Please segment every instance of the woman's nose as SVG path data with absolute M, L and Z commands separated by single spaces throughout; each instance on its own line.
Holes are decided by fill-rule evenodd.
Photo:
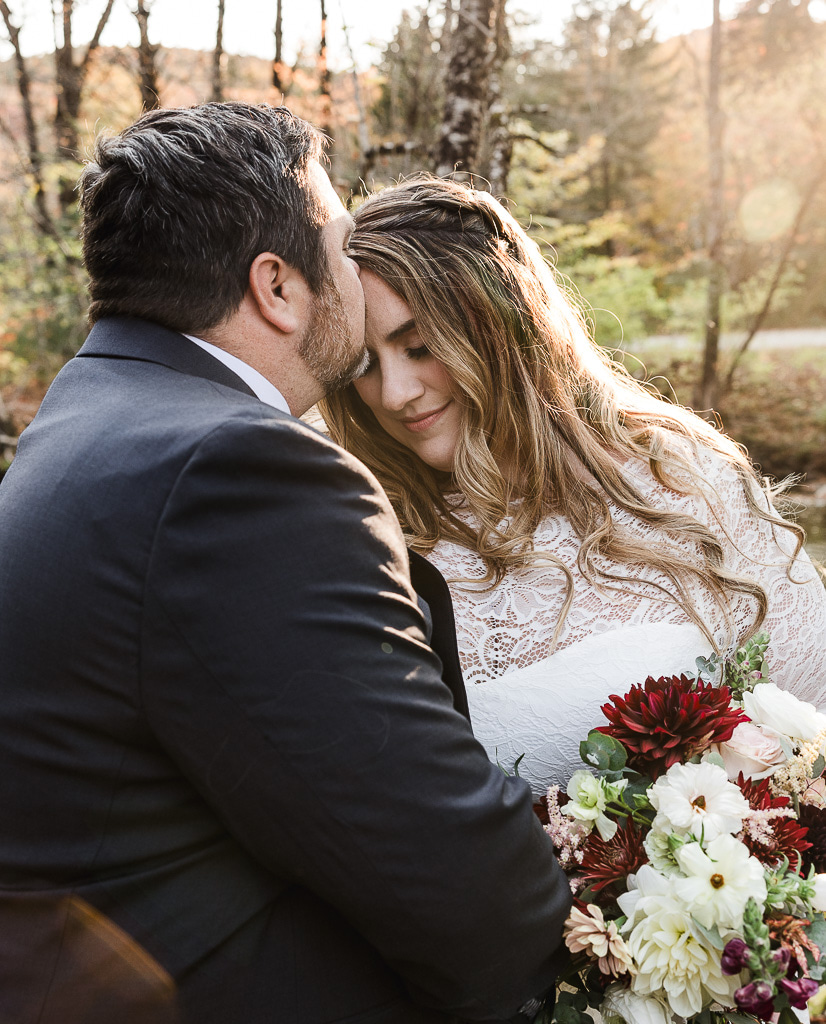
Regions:
M 410 402 L 420 397 L 424 392 L 424 387 L 417 375 L 408 368 L 396 366 L 389 368 L 382 373 L 382 404 L 388 411 L 401 411 Z

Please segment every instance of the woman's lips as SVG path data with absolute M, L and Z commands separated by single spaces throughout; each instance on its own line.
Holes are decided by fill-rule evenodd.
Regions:
M 413 420 L 405 420 L 401 421 L 403 426 L 408 430 L 414 432 L 421 432 L 430 428 L 441 416 L 451 403 L 447 402 L 443 407 L 432 412 L 421 418 Z

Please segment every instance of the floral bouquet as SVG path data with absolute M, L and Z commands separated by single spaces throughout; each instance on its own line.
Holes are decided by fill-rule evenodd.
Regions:
M 697 674 L 647 680 L 601 707 L 608 723 L 595 728 L 579 748 L 588 769 L 575 772 L 564 793 L 552 785 L 538 809 L 576 898 L 564 932 L 572 956 L 552 1011 L 545 1010 L 540 1020 L 562 1024 L 594 1024 L 586 1009 L 597 1010 L 608 1024 L 670 1024 L 674 1021 L 747 1024 L 779 1018 L 779 1024 L 798 1024 L 793 1009 L 806 1010 L 826 966 L 826 784 L 826 715 L 768 681 L 765 659 L 768 636 L 761 633 L 729 659 L 697 659 Z

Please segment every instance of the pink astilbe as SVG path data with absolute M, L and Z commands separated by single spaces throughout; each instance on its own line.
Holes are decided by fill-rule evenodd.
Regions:
M 560 866 L 565 870 L 570 870 L 579 866 L 583 858 L 582 847 L 587 839 L 590 831 L 587 824 L 577 821 L 562 813 L 559 802 L 560 786 L 553 785 L 548 788 L 546 800 L 546 811 L 548 820 L 544 827 L 546 832 L 552 840 Z

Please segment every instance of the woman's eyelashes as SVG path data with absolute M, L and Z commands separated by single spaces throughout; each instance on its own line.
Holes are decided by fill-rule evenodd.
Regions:
M 425 344 L 406 346 L 403 352 L 404 357 L 413 361 L 420 360 L 430 355 L 430 351 Z M 367 352 L 368 357 L 365 367 L 360 376 L 365 376 L 379 365 L 379 359 L 376 353 L 368 349 Z
M 411 346 L 405 349 L 405 354 L 407 358 L 414 360 L 421 359 L 430 354 L 428 349 L 424 344 L 416 346 Z

